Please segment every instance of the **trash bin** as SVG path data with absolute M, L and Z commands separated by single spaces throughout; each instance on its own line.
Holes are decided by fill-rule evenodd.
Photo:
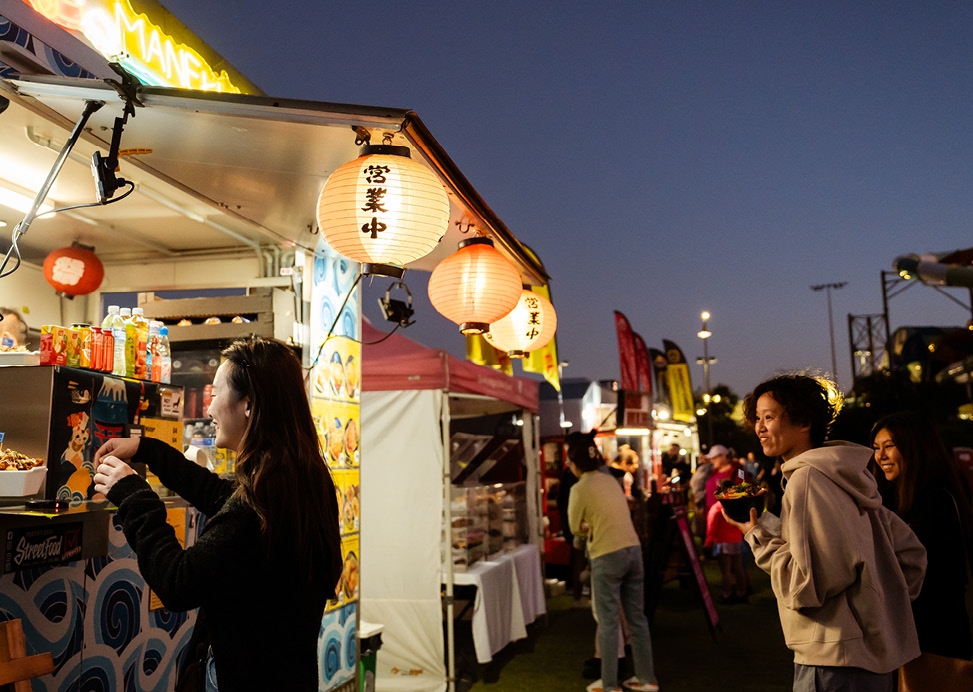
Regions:
M 360 660 L 360 692 L 375 692 L 375 674 L 377 653 L 381 646 L 381 634 L 383 630 L 383 625 L 359 621 L 358 633 Z

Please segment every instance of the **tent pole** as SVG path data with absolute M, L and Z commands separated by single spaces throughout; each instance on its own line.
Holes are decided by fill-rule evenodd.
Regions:
M 444 513 L 443 550 L 446 573 L 445 591 L 447 628 L 447 658 L 448 692 L 455 692 L 456 686 L 454 620 L 454 598 L 452 540 L 451 494 L 450 453 L 450 431 L 449 390 L 445 388 L 442 393 L 440 424 L 441 428 L 443 459 L 443 477 Z

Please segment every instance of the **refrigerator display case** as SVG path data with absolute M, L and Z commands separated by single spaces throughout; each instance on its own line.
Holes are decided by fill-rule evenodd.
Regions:
M 451 438 L 451 525 L 447 533 L 444 527 L 443 559 L 445 559 L 447 536 L 451 546 L 454 571 L 464 571 L 481 559 L 493 559 L 527 542 L 527 517 L 526 484 L 523 480 L 523 444 L 519 439 L 465 432 L 454 432 Z
M 17 366 L 0 368 L 0 430 L 4 434 L 2 446 L 42 460 L 46 473 L 44 482 L 30 493 L 34 499 L 59 499 L 77 503 L 94 498 L 92 459 L 96 450 L 109 438 L 144 435 L 155 437 L 181 449 L 183 392 L 181 387 L 119 377 L 100 372 L 61 366 Z M 0 497 L 2 503 L 23 502 L 26 495 L 22 493 Z

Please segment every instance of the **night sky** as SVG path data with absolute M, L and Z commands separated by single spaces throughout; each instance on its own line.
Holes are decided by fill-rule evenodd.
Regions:
M 847 281 L 832 297 L 839 383 L 850 387 L 848 316 L 882 313 L 882 274 L 899 254 L 970 248 L 973 201 L 973 78 L 973 5 L 965 3 L 845 2 L 409 2 L 377 0 L 367 3 L 163 0 L 163 4 L 247 77 L 272 96 L 413 109 L 513 235 L 536 250 L 552 278 L 551 292 L 559 316 L 558 347 L 567 378 L 616 379 L 620 373 L 613 310 L 622 311 L 651 348 L 673 339 L 690 359 L 694 387 L 702 386 L 700 312 L 710 311 L 711 385 L 725 384 L 741 395 L 780 369 L 832 370 L 827 297 L 809 286 Z M 915 284 L 889 302 L 890 325 L 964 325 L 971 311 L 928 286 Z M 426 300 L 426 275 L 412 272 L 405 277 L 415 297 L 417 323 L 404 332 L 413 340 L 463 355 L 464 342 L 455 325 L 436 314 Z M 365 315 L 382 322 L 375 303 L 388 284 L 376 279 L 364 290 Z M 967 289 L 950 289 L 947 294 L 969 306 Z

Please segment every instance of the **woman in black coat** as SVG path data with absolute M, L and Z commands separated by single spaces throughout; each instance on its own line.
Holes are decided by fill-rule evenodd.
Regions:
M 973 637 L 965 601 L 965 593 L 970 581 L 969 565 L 971 554 L 971 511 L 969 497 L 953 456 L 932 424 L 913 412 L 900 412 L 882 418 L 872 427 L 871 438 L 874 454 L 872 470 L 878 481 L 884 504 L 908 523 L 927 551 L 927 569 L 921 592 L 912 605 L 921 651 L 949 657 L 973 660 Z
M 142 575 L 169 610 L 200 609 L 189 650 L 204 652 L 196 683 L 211 691 L 266 690 L 316 691 L 318 687 L 317 639 L 326 602 L 334 596 L 341 569 L 337 497 L 331 474 L 323 458 L 305 390 L 301 365 L 291 348 L 279 341 L 255 338 L 238 341 L 223 352 L 224 359 L 215 376 L 209 413 L 216 427 L 216 446 L 237 451 L 235 478 L 229 481 L 187 460 L 179 451 L 155 439 L 126 438 L 109 440 L 94 454 L 95 488 L 118 507 L 116 518 L 135 552 Z M 194 545 L 184 550 L 166 520 L 166 506 L 127 462 L 145 462 L 167 488 L 172 489 L 209 518 Z

